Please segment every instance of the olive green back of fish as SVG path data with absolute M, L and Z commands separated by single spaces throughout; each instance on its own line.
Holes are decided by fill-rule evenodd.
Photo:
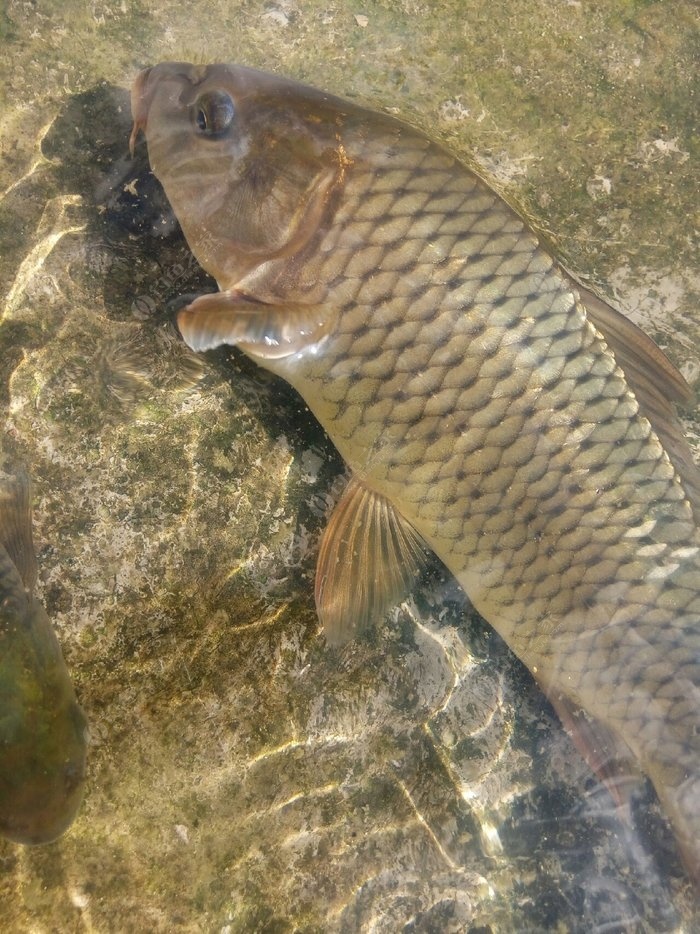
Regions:
M 0 549 L 0 593 L 3 597 L 0 613 L 0 834 L 20 843 L 31 844 L 49 842 L 61 834 L 72 822 L 81 801 L 85 775 L 86 721 L 76 699 L 60 647 L 43 607 L 25 593 L 14 567 Z
M 16 842 L 30 844 L 50 842 L 63 833 L 73 820 L 82 799 L 85 771 L 87 723 L 77 702 L 72 683 L 58 641 L 44 609 L 29 591 L 36 575 L 31 530 L 31 510 L 28 478 L 24 475 L 7 475 L 0 470 L 0 834 Z

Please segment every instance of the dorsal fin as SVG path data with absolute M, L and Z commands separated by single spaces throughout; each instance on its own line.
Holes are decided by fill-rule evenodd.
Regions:
M 20 574 L 25 588 L 31 592 L 36 581 L 37 567 L 32 536 L 31 484 L 27 474 L 24 470 L 14 473 L 0 470 L 0 544 L 6 551 Z
M 674 403 L 688 403 L 692 397 L 692 392 L 685 379 L 654 341 L 631 321 L 592 291 L 584 287 L 569 274 L 574 289 L 578 293 L 590 319 L 606 340 L 638 401 L 641 412 L 649 421 L 677 471 L 692 507 L 696 519 L 700 524 L 700 470 L 694 459 L 676 412 Z

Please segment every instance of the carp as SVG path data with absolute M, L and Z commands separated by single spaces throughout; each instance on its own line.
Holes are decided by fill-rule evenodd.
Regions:
M 32 594 L 36 573 L 36 562 L 32 543 L 29 481 L 25 473 L 0 474 L 0 835 L 20 844 L 48 843 L 60 836 L 72 823 L 83 797 L 87 740 L 87 722 L 77 700 L 58 640 L 44 608 Z
M 427 547 L 456 577 L 475 607 L 530 669 L 597 773 L 612 787 L 623 770 L 640 769 L 650 778 L 671 823 L 690 876 L 700 884 L 700 478 L 673 407 L 691 396 L 683 377 L 645 334 L 561 267 L 532 229 L 479 175 L 412 126 L 295 82 L 235 65 L 163 63 L 139 73 L 132 90 L 132 146 L 144 130 L 150 159 L 197 261 L 216 279 L 221 291 L 200 296 L 178 313 L 178 327 L 194 351 L 232 344 L 295 387 L 332 440 L 353 474 L 322 538 L 316 576 L 316 605 L 329 643 L 343 643 L 380 619 L 413 585 Z

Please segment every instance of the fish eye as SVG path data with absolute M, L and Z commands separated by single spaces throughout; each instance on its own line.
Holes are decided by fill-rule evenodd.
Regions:
M 203 136 L 213 139 L 223 136 L 232 124 L 235 114 L 235 108 L 231 97 L 223 91 L 211 91 L 203 94 L 196 100 L 193 108 L 194 122 L 197 132 Z

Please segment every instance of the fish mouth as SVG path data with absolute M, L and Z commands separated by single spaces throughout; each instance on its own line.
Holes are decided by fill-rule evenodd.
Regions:
M 210 68 L 205 65 L 194 65 L 177 62 L 171 62 L 145 68 L 136 75 L 131 91 L 131 106 L 133 123 L 129 141 L 129 151 L 133 159 L 137 137 L 141 131 L 146 131 L 148 114 L 156 87 L 163 79 L 176 79 L 183 85 L 181 103 L 192 103 L 183 99 L 206 78 Z
M 137 138 L 140 131 L 146 129 L 148 111 L 150 102 L 147 88 L 148 78 L 153 68 L 149 67 L 140 71 L 135 80 L 131 92 L 131 106 L 133 123 L 129 141 L 129 150 L 131 158 L 133 158 Z

